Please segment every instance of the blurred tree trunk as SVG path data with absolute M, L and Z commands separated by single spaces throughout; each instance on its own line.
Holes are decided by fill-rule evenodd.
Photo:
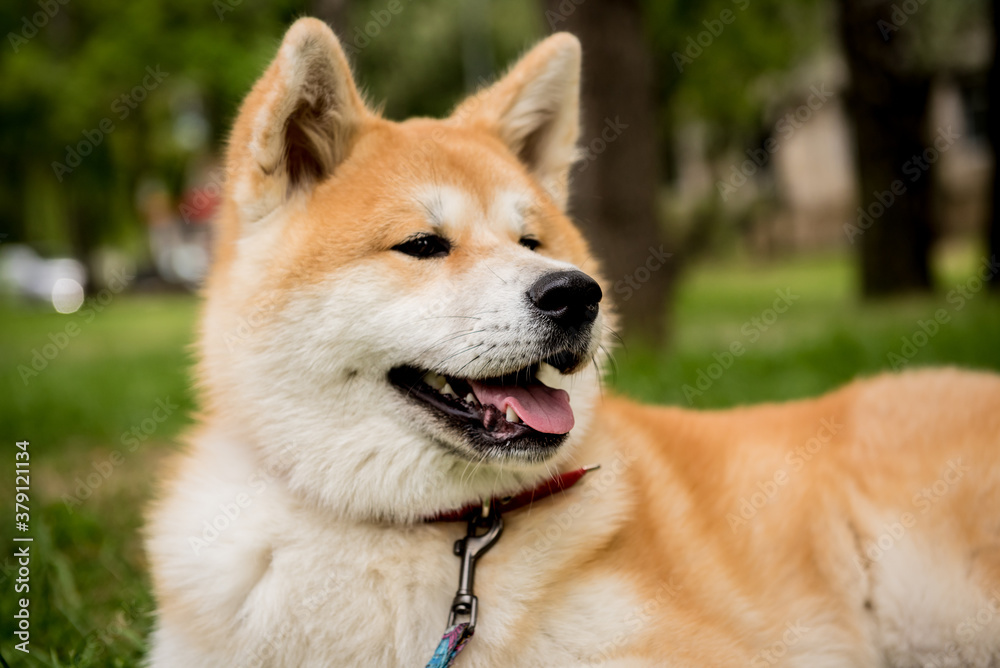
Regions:
M 463 71 L 466 92 L 473 93 L 485 83 L 489 81 L 495 70 L 495 62 L 490 31 L 490 11 L 489 0 L 464 0 L 461 9 L 461 38 Z
M 850 86 L 846 96 L 846 106 L 853 123 L 860 191 L 860 205 L 870 218 L 854 221 L 863 231 L 851 238 L 859 246 L 862 294 L 867 297 L 928 290 L 932 287 L 929 256 L 933 235 L 931 216 L 932 168 L 915 173 L 911 160 L 927 148 L 927 124 L 930 76 L 909 66 L 905 28 L 893 30 L 892 0 L 838 0 L 841 41 L 849 68 Z M 892 193 L 892 183 L 898 180 L 905 190 L 901 195 Z
M 987 249 L 990 257 L 1000 259 L 1000 7 L 996 1 L 992 5 L 992 18 L 994 49 L 994 58 L 989 77 L 989 92 L 987 120 L 987 133 L 993 150 L 994 160 L 994 167 L 992 187 L 992 209 L 987 224 Z M 991 275 L 989 286 L 995 291 L 1000 291 L 1000 273 Z
M 88 188 L 86 184 L 67 187 L 69 240 L 73 256 L 85 266 L 89 280 L 84 284 L 85 291 L 88 296 L 95 294 L 104 286 L 99 283 L 100 277 L 95 264 L 95 253 L 99 245 L 100 231 L 107 226 L 110 198 L 104 196 L 108 186 L 92 185 Z M 80 174 L 80 180 L 93 184 L 102 183 L 99 179 L 85 178 L 89 175 Z
M 25 212 L 27 208 L 25 204 L 28 180 L 27 175 L 30 168 L 12 161 L 4 161 L 0 169 L 0 185 L 0 231 L 0 244 L 15 242 L 24 242 L 28 235 Z M 3 150 L 4 155 L 12 155 L 14 151 Z
M 311 15 L 324 21 L 333 29 L 342 42 L 350 43 L 352 37 L 349 22 L 349 0 L 314 0 L 311 4 Z
M 657 191 L 659 183 L 658 154 L 653 58 L 642 30 L 640 3 L 636 1 L 575 3 L 569 0 L 546 0 L 545 21 L 553 31 L 571 31 L 583 44 L 582 111 L 582 158 L 573 172 L 571 212 L 582 228 L 614 291 L 606 297 L 617 306 L 625 332 L 658 343 L 668 332 L 668 307 L 676 264 L 673 258 L 664 257 L 670 250 L 664 241 L 657 213 Z

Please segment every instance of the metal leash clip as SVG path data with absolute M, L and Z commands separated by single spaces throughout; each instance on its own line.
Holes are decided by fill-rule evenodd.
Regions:
M 454 545 L 454 553 L 461 558 L 459 586 L 451 606 L 448 622 L 449 629 L 455 624 L 458 615 L 468 615 L 469 619 L 467 632 L 471 634 L 477 622 L 478 602 L 477 597 L 473 594 L 474 574 L 477 559 L 488 551 L 498 540 L 503 530 L 503 522 L 498 510 L 486 501 L 483 505 L 483 512 L 475 515 L 469 519 L 466 537 L 456 541 Z M 482 534 L 478 532 L 485 529 Z

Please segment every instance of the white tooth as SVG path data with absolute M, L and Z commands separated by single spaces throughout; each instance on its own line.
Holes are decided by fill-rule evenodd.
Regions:
M 432 371 L 425 374 L 423 380 L 427 385 L 440 392 L 447 383 L 446 379 L 442 376 Z
M 551 388 L 560 389 L 567 389 L 569 384 L 568 378 L 554 367 L 542 361 L 536 373 L 536 379 L 541 383 Z
M 466 395 L 465 400 L 466 402 L 470 404 L 475 405 L 478 403 L 474 394 L 470 392 Z
M 457 394 L 445 380 L 443 388 L 439 390 L 442 395 L 455 397 L 457 398 Z
M 512 408 L 508 406 L 506 412 L 506 420 L 512 423 L 520 423 L 521 419 L 517 415 Z

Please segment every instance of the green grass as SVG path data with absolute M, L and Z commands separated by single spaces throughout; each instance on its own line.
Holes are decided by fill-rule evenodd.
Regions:
M 697 407 L 722 407 L 752 402 L 771 401 L 820 394 L 853 378 L 895 368 L 937 365 L 1000 370 L 1000 302 L 996 296 L 968 284 L 980 259 L 966 249 L 947 253 L 938 260 L 940 290 L 937 294 L 868 304 L 857 299 L 853 267 L 843 256 L 799 258 L 778 264 L 761 265 L 748 262 L 720 264 L 706 263 L 694 269 L 680 291 L 675 318 L 674 345 L 667 349 L 627 345 L 616 353 L 617 373 L 612 375 L 612 385 L 619 391 L 647 401 Z M 777 296 L 776 290 L 789 291 L 796 298 L 783 314 L 767 313 Z M 729 359 L 724 355 L 737 342 L 744 352 Z M 944 324 L 929 324 L 941 310 Z M 925 338 L 920 322 L 934 334 Z M 968 298 L 953 289 L 964 288 Z M 915 345 L 905 348 L 904 339 Z
M 150 496 L 158 462 L 171 448 L 171 440 L 185 424 L 190 408 L 188 347 L 192 334 L 197 303 L 192 298 L 177 296 L 139 297 L 119 295 L 91 318 L 85 308 L 73 315 L 60 315 L 44 308 L 0 305 L 0 354 L 6 365 L 0 384 L 0 422 L 3 428 L 1 492 L 5 518 L 0 524 L 0 543 L 4 546 L 0 563 L 0 652 L 15 666 L 135 666 L 144 652 L 153 606 L 140 538 L 141 511 Z M 31 578 L 31 657 L 12 649 L 15 573 L 9 500 L 13 498 L 15 441 L 30 441 Z M 159 402 L 177 406 L 162 422 L 150 421 Z M 122 437 L 135 426 L 146 439 L 122 444 Z M 33 376 L 32 358 L 36 349 L 47 363 Z M 62 349 L 42 347 L 66 343 Z M 122 458 L 110 459 L 117 449 Z
M 5 501 L 12 498 L 15 440 L 31 441 L 32 637 L 30 658 L 12 650 L 13 566 L 10 519 L 0 521 L 0 589 L 0 651 L 15 666 L 132 666 L 143 655 L 153 607 L 140 537 L 141 513 L 150 496 L 158 468 L 191 409 L 188 348 L 198 303 L 192 298 L 175 296 L 144 297 L 121 295 L 88 323 L 82 314 L 60 316 L 47 310 L 0 303 L 0 351 L 7 372 L 0 382 L 0 422 L 5 440 L 0 448 L 0 493 Z M 948 291 L 972 276 L 977 260 L 971 251 L 947 253 L 938 264 L 942 291 L 937 295 L 869 305 L 857 302 L 850 259 L 840 256 L 796 259 L 766 266 L 749 262 L 705 263 L 693 268 L 678 295 L 673 347 L 665 351 L 633 344 L 618 352 L 614 388 L 645 400 L 708 408 L 821 393 L 860 374 L 869 374 L 891 367 L 887 354 L 895 352 L 939 309 L 945 309 L 950 320 L 913 353 L 908 365 L 948 364 L 1000 370 L 1000 303 L 980 290 L 959 309 L 947 300 Z M 80 330 L 38 375 L 23 380 L 18 367 L 30 368 L 32 355 L 75 321 Z M 159 400 L 179 405 L 133 452 L 122 441 L 123 434 L 150 421 Z M 696 389 L 700 372 L 714 373 L 711 364 L 736 341 L 745 348 L 699 395 L 685 394 L 685 384 Z M 779 288 L 799 297 L 763 331 L 752 320 L 766 317 Z M 86 499 L 71 499 L 84 494 L 87 476 L 98 483 Z M 117 465 L 110 458 L 116 448 L 123 456 Z M 759 330 L 753 342 L 744 327 Z

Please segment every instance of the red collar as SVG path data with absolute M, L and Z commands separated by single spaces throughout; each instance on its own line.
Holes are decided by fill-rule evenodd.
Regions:
M 557 475 L 543 482 L 536 487 L 513 496 L 497 497 L 490 499 L 489 505 L 502 515 L 570 488 L 574 485 L 587 473 L 600 467 L 598 465 L 590 465 L 582 468 Z M 425 519 L 425 522 L 435 522 L 466 521 L 476 514 L 482 512 L 484 503 L 480 502 L 467 505 L 460 508 L 441 512 Z

